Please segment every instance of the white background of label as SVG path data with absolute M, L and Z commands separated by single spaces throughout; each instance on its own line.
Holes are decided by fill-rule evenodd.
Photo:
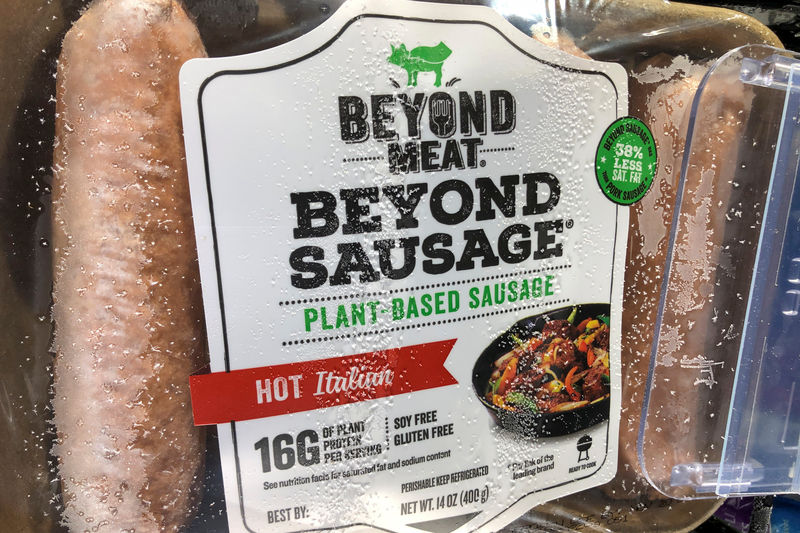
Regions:
M 181 73 L 186 144 L 213 372 L 225 370 L 221 315 L 198 106 L 201 83 L 220 72 L 257 69 L 294 60 L 328 43 L 347 24 L 346 30 L 320 52 L 292 65 L 261 73 L 218 75 L 202 89 L 202 107 L 231 369 L 259 367 L 458 338 L 445 365 L 459 385 L 311 412 L 237 423 L 238 477 L 230 424 L 219 426 L 226 494 L 232 531 L 285 531 L 364 524 L 396 531 L 419 531 L 402 525 L 480 510 L 475 506 L 399 517 L 400 501 L 437 496 L 438 488 L 400 494 L 400 483 L 488 464 L 491 474 L 442 489 L 490 485 L 492 496 L 475 519 L 459 530 L 497 529 L 537 503 L 608 481 L 615 471 L 619 406 L 619 320 L 628 210 L 606 201 L 594 179 L 594 153 L 604 129 L 627 109 L 625 72 L 621 67 L 579 59 L 536 43 L 488 8 L 351 0 L 318 29 L 284 46 L 247 56 L 189 61 Z M 278 306 L 278 301 L 366 292 L 477 278 L 568 264 L 573 268 L 558 271 L 557 293 L 549 300 L 568 301 L 551 307 L 612 300 L 612 419 L 576 434 L 533 441 L 497 427 L 472 390 L 471 377 L 474 360 L 492 340 L 521 318 L 546 311 L 547 307 L 530 308 L 448 325 L 285 347 L 282 342 L 321 335 L 303 333 L 302 305 Z M 473 216 L 459 226 L 443 226 L 430 218 L 424 205 L 418 206 L 419 229 L 348 236 L 294 240 L 291 233 L 297 216 L 288 194 L 294 191 L 326 190 L 337 194 L 341 187 L 429 182 L 429 188 L 450 176 L 473 184 L 475 177 L 550 171 L 561 180 L 562 196 L 554 211 L 541 217 L 522 217 L 518 190 L 517 222 L 559 218 L 573 219 L 576 225 L 558 238 L 564 245 L 564 256 L 551 261 L 536 261 L 430 276 L 421 272 L 419 255 L 414 273 L 406 279 L 302 291 L 291 286 L 288 257 L 300 245 L 321 245 L 329 258 L 337 258 L 335 243 L 361 241 L 371 257 L 373 239 L 451 232 L 457 256 L 462 230 L 483 227 L 492 242 L 511 219 L 476 223 Z M 385 144 L 374 141 L 348 145 L 340 140 L 337 96 L 393 93 L 389 77 L 405 83 L 406 71 L 386 61 L 390 44 L 434 45 L 441 40 L 454 52 L 445 62 L 443 82 L 455 76 L 463 79 L 451 88 L 433 88 L 433 73 L 419 73 L 419 85 L 408 92 L 449 92 L 506 89 L 516 97 L 517 126 L 509 136 L 485 135 L 483 148 L 515 146 L 515 151 L 481 154 L 487 166 L 473 170 L 397 175 L 388 174 L 386 160 L 344 164 L 342 158 L 386 154 Z M 439 421 L 456 423 L 456 436 L 388 449 L 388 453 L 370 459 L 263 474 L 255 442 L 266 436 L 364 418 L 375 442 L 384 442 L 383 420 L 430 409 L 439 408 Z M 426 465 L 332 482 L 264 491 L 261 483 L 437 452 L 452 448 L 452 457 Z M 584 475 L 566 473 L 575 463 L 575 440 L 584 433 L 593 436 L 592 452 L 599 458 L 609 436 L 609 453 L 596 476 L 566 484 L 562 481 Z M 504 475 L 509 460 L 546 453 L 556 455 L 556 469 L 514 482 Z M 304 503 L 312 512 L 306 521 L 268 525 L 265 511 Z M 368 12 L 438 20 L 451 23 L 369 17 Z M 555 68 L 521 53 L 520 49 L 547 62 L 602 75 Z M 392 207 L 374 209 L 393 229 Z M 615 285 L 611 287 L 612 256 L 616 262 Z M 463 308 L 449 318 L 477 313 Z M 332 272 L 335 260 L 325 261 Z

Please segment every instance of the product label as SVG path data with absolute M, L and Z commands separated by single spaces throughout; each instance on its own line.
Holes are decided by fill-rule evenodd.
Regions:
M 405 532 L 495 531 L 538 503 L 609 481 L 615 472 L 620 398 L 620 308 L 628 209 L 606 199 L 595 177 L 595 154 L 607 127 L 627 111 L 626 74 L 620 66 L 577 58 L 538 43 L 490 8 L 410 2 L 350 0 L 319 28 L 280 47 L 244 56 L 189 61 L 181 72 L 185 133 L 211 358 L 211 372 L 191 378 L 192 401 L 196 424 L 217 424 L 231 531 L 276 532 L 347 528 Z
M 651 187 L 657 168 L 656 146 L 651 132 L 642 121 L 633 117 L 623 117 L 611 124 L 604 134 L 598 147 L 596 158 L 596 172 L 598 183 L 606 196 L 612 201 L 624 205 L 630 205 L 642 199 Z

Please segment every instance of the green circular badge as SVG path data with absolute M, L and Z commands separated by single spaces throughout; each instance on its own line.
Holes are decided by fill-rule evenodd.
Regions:
M 642 121 L 633 117 L 623 117 L 611 124 L 603 135 L 596 153 L 596 177 L 601 190 L 613 202 L 623 205 L 630 205 L 642 199 L 650 188 L 655 175 L 657 164 L 656 147 L 652 133 Z

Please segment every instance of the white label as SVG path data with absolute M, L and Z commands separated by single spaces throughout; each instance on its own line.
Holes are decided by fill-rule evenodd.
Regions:
M 204 390 L 193 382 L 193 406 L 198 423 L 218 423 L 230 529 L 263 532 L 372 527 L 390 531 L 466 531 L 498 529 L 538 503 L 608 481 L 615 471 L 620 398 L 620 306 L 628 211 L 604 198 L 594 176 L 594 155 L 605 128 L 627 110 L 626 76 L 621 66 L 579 59 L 535 42 L 489 8 L 402 2 L 351 0 L 319 28 L 283 46 L 244 56 L 189 61 L 181 72 L 184 123 L 212 368 Z M 545 340 L 547 319 L 567 319 L 585 331 L 564 327 Z M 502 363 L 514 359 L 515 373 Z

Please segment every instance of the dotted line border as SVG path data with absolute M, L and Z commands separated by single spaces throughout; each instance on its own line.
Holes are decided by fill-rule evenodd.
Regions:
M 515 151 L 515 147 L 512 146 L 510 147 L 491 148 L 479 149 L 479 153 L 487 153 L 500 152 Z
M 439 320 L 416 324 L 411 324 L 378 330 L 342 334 L 334 336 L 295 340 L 291 341 L 283 341 L 281 346 L 289 346 L 352 338 L 353 337 L 362 337 L 387 333 L 395 331 L 415 329 L 439 325 L 472 320 L 480 318 L 540 307 L 547 305 L 556 305 L 570 302 L 569 298 L 557 300 L 549 301 L 502 310 L 498 310 L 467 316 Z
M 500 274 L 496 275 L 457 281 L 445 282 L 420 286 L 385 290 L 369 293 L 356 293 L 345 295 L 310 298 L 299 300 L 278 301 L 278 305 L 283 306 L 351 299 L 367 297 L 374 297 L 419 290 L 453 286 L 505 278 L 520 276 L 524 276 L 535 273 L 567 269 L 571 268 L 572 264 L 567 264 L 528 270 L 514 273 Z
M 367 156 L 363 157 L 343 158 L 342 161 L 343 163 L 358 162 L 372 161 L 381 160 L 385 158 L 381 155 L 377 156 Z

